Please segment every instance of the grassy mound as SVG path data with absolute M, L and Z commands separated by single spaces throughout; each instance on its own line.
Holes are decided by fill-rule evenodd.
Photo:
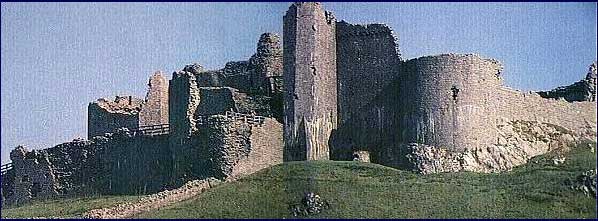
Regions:
M 20 218 L 43 217 L 47 218 L 58 217 L 78 217 L 85 212 L 90 210 L 112 206 L 122 203 L 134 201 L 138 200 L 142 196 L 98 196 L 96 197 L 74 198 L 57 199 L 42 201 L 35 201 L 24 206 L 16 207 L 2 208 L 2 218 Z
M 300 202 L 306 191 L 313 191 L 330 203 L 330 208 L 312 217 L 317 218 L 564 218 L 596 218 L 596 200 L 572 189 L 566 184 L 567 179 L 574 180 L 576 176 L 585 171 L 596 168 L 596 153 L 589 151 L 596 144 L 584 144 L 568 153 L 566 163 L 555 165 L 550 154 L 534 158 L 529 164 L 516 168 L 510 172 L 495 174 L 462 173 L 422 175 L 367 163 L 322 161 L 316 162 L 297 162 L 287 163 L 263 170 L 253 175 L 235 182 L 221 185 L 204 193 L 193 199 L 139 215 L 143 218 L 292 218 L 289 206 Z
M 192 199 L 171 205 L 151 212 L 139 214 L 138 218 L 293 218 L 289 206 L 298 204 L 306 191 L 313 191 L 329 202 L 330 207 L 321 213 L 310 217 L 317 218 L 596 218 L 596 200 L 570 188 L 568 180 L 572 180 L 585 171 L 596 168 L 596 153 L 590 151 L 596 144 L 583 144 L 569 152 L 563 164 L 555 165 L 551 154 L 540 156 L 533 159 L 526 165 L 516 168 L 512 171 L 498 174 L 454 173 L 423 175 L 367 163 L 323 161 L 287 163 L 269 168 L 233 183 L 222 184 Z M 111 206 L 119 203 L 137 200 L 140 196 L 112 196 L 96 198 L 62 199 L 38 202 L 15 208 L 2 208 L 2 217 L 75 217 L 91 209 Z

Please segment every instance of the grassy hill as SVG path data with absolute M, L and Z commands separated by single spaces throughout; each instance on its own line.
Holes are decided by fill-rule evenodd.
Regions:
M 585 171 L 596 168 L 596 156 L 586 144 L 570 152 L 564 164 L 554 166 L 550 155 L 536 157 L 531 163 L 508 172 L 499 174 L 456 173 L 448 174 L 421 175 L 368 163 L 323 161 L 319 162 L 294 162 L 272 167 L 234 183 L 221 185 L 191 200 L 186 201 L 148 213 L 140 214 L 140 218 L 292 218 L 289 208 L 290 204 L 299 203 L 306 189 L 313 191 L 330 202 L 330 208 L 312 217 L 323 218 L 520 218 L 596 218 L 596 198 L 589 197 L 568 187 L 565 180 L 574 178 Z
M 58 217 L 65 217 L 70 218 L 79 216 L 85 212 L 91 210 L 115 205 L 127 202 L 137 201 L 142 196 L 95 196 L 93 197 L 69 198 L 48 200 L 46 201 L 35 201 L 29 204 L 23 206 L 17 207 L 2 208 L 2 218 L 20 218 L 43 217 L 47 218 Z
M 585 171 L 596 168 L 596 153 L 590 151 L 591 147 L 595 148 L 595 144 L 584 144 L 567 154 L 567 159 L 564 164 L 554 165 L 550 154 L 533 158 L 529 164 L 516 168 L 512 171 L 498 174 L 454 173 L 423 175 L 368 163 L 324 161 L 287 163 L 269 168 L 233 183 L 222 184 L 192 199 L 171 205 L 151 212 L 139 214 L 137 218 L 293 218 L 289 206 L 300 202 L 306 191 L 313 191 L 330 203 L 330 208 L 312 217 L 317 218 L 529 218 L 596 218 L 596 198 L 586 196 L 581 192 L 571 189 L 567 183 L 568 179 L 572 180 Z M 134 200 L 136 196 L 123 196 L 114 198 L 73 199 L 57 200 L 15 208 L 3 209 L 3 217 L 60 216 L 70 216 L 82 213 L 87 209 L 96 208 L 102 204 L 111 205 L 118 201 Z

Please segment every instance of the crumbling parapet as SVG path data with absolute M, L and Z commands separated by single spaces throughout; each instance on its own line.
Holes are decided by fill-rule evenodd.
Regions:
M 101 136 L 107 133 L 112 133 L 119 128 L 137 129 L 141 126 L 158 125 L 168 124 L 168 98 L 169 100 L 168 92 L 169 88 L 167 80 L 162 75 L 159 71 L 150 76 L 148 85 L 149 87 L 145 100 L 129 96 L 117 96 L 113 101 L 103 98 L 101 98 L 94 102 L 91 102 L 88 106 L 88 138 L 91 139 L 96 136 Z
M 98 99 L 97 101 L 93 102 L 88 105 L 88 138 L 104 135 L 106 133 L 112 133 L 117 129 L 122 127 L 131 128 L 137 128 L 139 125 L 139 114 L 143 101 L 143 100 L 129 96 L 116 96 L 115 100 L 113 101 L 103 98 Z
M 310 2 L 306 3 L 294 3 L 285 14 L 283 26 L 284 31 L 283 40 L 284 50 L 283 54 L 284 72 L 283 76 L 284 86 L 284 128 L 285 146 L 284 157 L 285 161 L 329 159 L 329 140 L 332 130 L 337 127 L 337 97 L 336 40 L 335 29 L 336 21 L 332 13 L 324 11 L 320 3 Z
M 589 66 L 588 71 L 585 78 L 568 86 L 561 86 L 549 91 L 542 91 L 536 92 L 541 96 L 545 98 L 564 99 L 569 102 L 584 101 L 590 101 L 595 102 L 597 94 L 596 92 L 597 84 L 597 62 L 595 61 Z
M 253 66 L 253 73 L 251 79 L 251 86 L 253 90 L 264 91 L 276 91 L 268 81 L 271 77 L 282 76 L 283 68 L 282 69 L 283 59 L 282 50 L 280 46 L 280 41 L 279 36 L 273 33 L 265 33 L 261 35 L 257 45 L 257 52 L 248 60 L 252 68 Z

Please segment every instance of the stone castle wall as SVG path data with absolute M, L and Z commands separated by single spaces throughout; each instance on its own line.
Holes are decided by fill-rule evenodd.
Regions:
M 590 66 L 587 74 L 585 78 L 568 86 L 564 86 L 556 88 L 550 91 L 544 91 L 536 92 L 545 98 L 564 99 L 569 102 L 578 101 L 597 101 L 597 85 L 598 79 L 597 72 L 598 64 L 595 60 Z
M 359 111 L 362 107 L 370 102 L 394 79 L 399 75 L 399 69 L 400 57 L 397 40 L 391 29 L 387 26 L 382 24 L 354 25 L 342 21 L 336 23 L 337 67 L 339 125 L 355 116 L 361 114 Z
M 106 133 L 112 133 L 118 129 L 124 127 L 130 129 L 134 129 L 142 126 L 146 126 L 168 124 L 169 117 L 168 102 L 169 97 L 168 92 L 169 88 L 167 80 L 162 76 L 161 72 L 157 72 L 150 77 L 148 85 L 149 87 L 145 100 L 129 96 L 116 96 L 115 100 L 111 101 L 104 98 L 101 98 L 94 102 L 91 102 L 88 106 L 88 138 L 90 139 L 96 136 L 102 136 Z
M 502 87 L 495 95 L 495 101 L 493 105 L 498 106 L 496 114 L 499 118 L 497 122 L 501 124 L 512 121 L 536 121 L 560 126 L 569 130 L 571 130 L 577 137 L 596 140 L 596 113 L 596 102 L 589 101 L 573 102 L 568 102 L 565 100 L 558 100 L 547 98 L 543 98 L 538 94 L 531 92 L 522 92 L 507 88 Z
M 261 117 L 257 118 L 250 115 L 214 115 L 210 116 L 206 116 L 196 119 L 198 128 L 191 138 L 196 141 L 194 149 L 198 149 L 190 161 L 197 161 L 202 162 L 203 166 L 195 167 L 201 171 L 194 171 L 195 174 L 200 174 L 207 177 L 212 176 L 219 178 L 223 178 L 236 177 L 249 174 L 268 167 L 282 162 L 282 125 L 274 119 Z
M 159 136 L 135 136 L 124 130 L 120 130 L 115 133 L 104 136 L 97 136 L 90 140 L 76 140 L 45 149 L 30 151 L 23 147 L 18 147 L 10 153 L 14 168 L 14 172 L 11 193 L 5 193 L 8 204 L 20 204 L 28 202 L 33 199 L 45 199 L 58 196 L 71 195 L 116 194 L 145 194 L 159 191 L 169 187 L 171 171 L 169 157 L 163 157 L 169 155 L 168 137 L 163 135 Z
M 284 65 L 284 108 L 285 160 L 313 160 L 329 158 L 329 138 L 332 131 L 337 125 L 336 49 L 335 20 L 332 14 L 323 10 L 320 3 L 294 3 L 284 16 L 284 45 L 283 61 Z
M 354 151 L 369 151 L 372 162 L 398 168 L 410 168 L 424 173 L 465 171 L 488 172 L 503 171 L 527 162 L 531 157 L 564 147 L 585 139 L 595 140 L 596 128 L 596 102 L 568 102 L 564 100 L 546 99 L 533 92 L 520 92 L 504 87 L 500 75 L 501 65 L 494 60 L 482 58 L 476 55 L 447 55 L 429 56 L 406 61 L 402 64 L 400 70 L 401 75 L 395 79 L 373 100 L 357 111 L 359 113 L 343 124 L 333 134 L 332 158 L 338 160 L 350 160 Z
M 490 144 L 496 135 L 487 125 L 493 125 L 496 117 L 493 113 L 496 108 L 493 97 L 500 84 L 499 73 L 502 68 L 496 60 L 483 59 L 475 55 L 447 55 L 423 57 L 407 61 L 403 67 L 404 73 L 400 78 L 400 89 L 401 105 L 398 110 L 401 128 L 398 132 L 402 135 L 402 142 L 407 143 L 417 143 L 457 150 Z

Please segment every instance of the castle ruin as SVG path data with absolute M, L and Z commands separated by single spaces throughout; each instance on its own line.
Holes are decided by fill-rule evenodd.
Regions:
M 397 38 L 389 26 L 381 24 L 357 25 L 338 20 L 319 3 L 293 3 L 283 18 L 283 48 L 277 34 L 267 33 L 260 36 L 255 54 L 245 61 L 229 62 L 220 70 L 206 70 L 199 64 L 191 64 L 173 73 L 169 82 L 159 71 L 150 77 L 146 99 L 118 95 L 114 101 L 102 98 L 88 105 L 88 140 L 78 139 L 49 148 L 29 151 L 21 145 L 11 152 L 12 163 L 2 171 L 2 198 L 4 204 L 20 204 L 36 199 L 67 195 L 95 194 L 147 194 L 179 186 L 188 180 L 212 177 L 223 179 L 236 178 L 285 161 L 314 160 L 357 160 L 425 173 L 469 171 L 478 172 L 501 172 L 527 162 L 531 157 L 567 147 L 583 140 L 596 141 L 596 61 L 591 65 L 586 78 L 571 85 L 544 92 L 521 92 L 504 86 L 501 74 L 502 66 L 498 61 L 471 54 L 444 54 L 405 60 L 401 55 Z

